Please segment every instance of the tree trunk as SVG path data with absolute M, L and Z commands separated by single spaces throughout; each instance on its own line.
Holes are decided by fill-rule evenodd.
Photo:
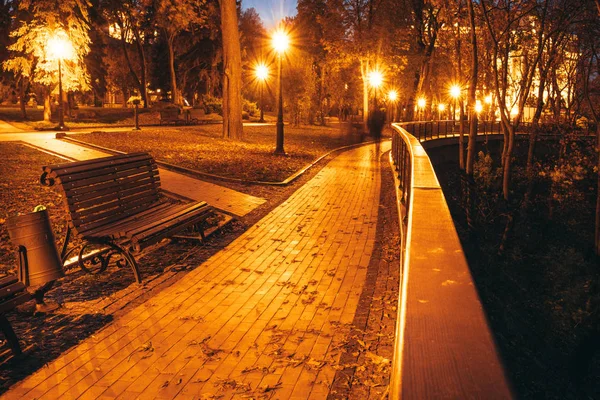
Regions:
M 472 68 L 469 89 L 469 115 L 470 125 L 467 152 L 466 171 L 467 175 L 472 176 L 476 149 L 475 150 L 478 124 L 478 117 L 475 109 L 476 101 L 476 93 L 478 77 L 478 65 L 477 42 L 474 11 L 472 1 L 474 0 L 469 0 L 467 1 L 470 24 L 472 55 Z
M 508 135 L 508 142 L 506 148 L 506 153 L 503 160 L 503 196 L 505 201 L 508 202 L 510 195 L 510 183 L 511 161 L 512 153 L 514 146 L 514 140 L 515 130 L 512 125 L 508 124 L 506 127 Z
M 22 116 L 23 119 L 27 119 L 26 108 L 26 103 L 25 98 L 26 86 L 25 79 L 23 76 L 20 80 L 19 89 L 20 93 L 19 98 L 20 108 Z
M 456 58 L 457 62 L 456 75 L 457 84 L 462 87 L 463 72 L 462 71 L 462 58 L 461 49 L 462 45 L 460 33 L 460 19 L 462 0 L 458 0 L 458 6 L 456 30 Z M 464 161 L 465 161 L 464 154 L 464 110 L 462 97 L 459 97 L 460 104 L 459 121 L 459 138 L 458 142 L 459 146 L 459 168 L 462 172 L 465 168 Z M 454 108 L 456 108 L 457 101 L 455 97 L 454 102 Z M 453 120 L 455 117 L 457 109 L 454 109 Z
M 177 83 L 176 73 L 174 59 L 174 45 L 175 35 L 167 32 L 167 38 L 169 61 L 169 67 L 171 82 L 171 86 L 172 100 L 173 104 L 181 105 L 180 97 L 178 92 Z
M 238 140 L 243 139 L 242 109 L 241 92 L 241 56 L 238 27 L 237 9 L 235 0 L 221 0 L 221 25 L 223 45 L 223 64 L 224 68 L 223 81 L 223 137 Z
M 47 122 L 51 122 L 52 113 L 51 108 L 51 91 L 49 87 L 44 87 L 44 121 Z
M 360 59 L 360 67 L 361 77 L 363 84 L 363 123 L 366 131 L 367 123 L 369 115 L 369 90 L 368 83 L 369 63 L 369 59 Z
M 596 226 L 595 243 L 596 255 L 600 257 L 600 124 L 598 119 L 596 119 L 596 150 L 598 153 L 598 186 L 596 189 Z M 600 14 L 600 1 L 598 4 L 598 11 Z
M 147 70 L 146 66 L 147 62 L 146 57 L 146 53 L 142 44 L 141 37 L 138 28 L 132 25 L 132 30 L 134 34 L 136 46 L 141 61 L 140 82 L 139 89 L 142 101 L 143 101 L 143 108 L 149 108 L 147 90 Z

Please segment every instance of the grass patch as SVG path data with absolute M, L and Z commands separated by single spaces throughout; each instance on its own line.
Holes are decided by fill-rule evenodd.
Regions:
M 111 127 L 133 127 L 135 123 L 134 120 L 134 112 L 133 108 L 107 108 L 97 107 L 81 106 L 76 110 L 72 110 L 72 116 L 65 115 L 65 123 L 69 128 L 76 129 L 80 128 Z M 40 129 L 50 129 L 56 127 L 58 120 L 58 111 L 53 113 L 51 122 L 47 122 L 43 121 L 43 109 L 39 109 L 35 107 L 27 107 L 26 111 L 27 115 L 27 119 L 23 119 L 20 108 L 16 107 L 0 107 L 0 119 L 8 122 L 19 123 L 23 128 Z M 160 119 L 158 110 L 152 108 L 148 109 L 139 108 L 139 124 L 143 126 L 146 125 L 159 125 Z M 220 121 L 223 119 L 219 115 L 213 114 L 208 114 L 204 119 L 211 120 Z M 183 120 L 185 118 L 182 114 L 180 117 Z
M 135 132 L 98 132 L 86 134 L 76 134 L 76 139 L 126 152 L 146 151 L 150 153 L 155 159 L 204 172 L 238 179 L 275 182 L 283 180 L 320 156 L 338 147 L 357 143 L 361 139 L 355 135 L 344 134 L 339 128 L 306 126 L 302 127 L 285 126 L 285 144 L 286 156 L 277 156 L 273 154 L 276 140 L 276 126 L 244 126 L 244 141 L 234 141 L 222 138 L 222 125 L 206 125 L 165 129 L 157 128 L 148 128 Z

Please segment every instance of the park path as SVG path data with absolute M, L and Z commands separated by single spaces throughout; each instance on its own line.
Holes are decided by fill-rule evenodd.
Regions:
M 11 389 L 3 398 L 161 399 L 258 398 L 326 398 L 337 370 L 342 347 L 356 312 L 375 241 L 381 181 L 377 150 L 386 151 L 390 145 L 386 142 L 379 149 L 372 144 L 341 153 L 288 199 L 228 246 L 170 287 L 129 312 Z
M 265 202 L 265 199 L 246 194 L 215 184 L 194 178 L 159 167 L 162 188 L 174 194 L 198 201 L 205 201 L 214 207 L 226 213 L 236 216 L 244 216 Z M 68 158 L 76 160 L 85 160 L 112 155 L 107 153 L 54 138 L 55 133 L 24 133 L 7 133 L 0 135 L 0 141 L 20 141 L 55 154 L 59 154 Z

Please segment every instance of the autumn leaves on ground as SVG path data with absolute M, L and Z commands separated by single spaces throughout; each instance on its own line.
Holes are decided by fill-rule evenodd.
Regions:
M 203 246 L 193 246 L 188 243 L 170 243 L 161 250 L 143 258 L 140 263 L 144 280 L 144 286 L 134 285 L 130 270 L 111 266 L 106 273 L 96 276 L 83 275 L 79 270 L 71 270 L 46 297 L 60 303 L 64 306 L 52 315 L 34 315 L 31 303 L 9 316 L 28 356 L 24 361 L 16 361 L 4 347 L 0 355 L 1 392 L 58 356 L 138 304 L 185 276 L 188 271 L 196 268 L 242 233 L 248 225 L 257 221 L 318 172 L 324 163 L 320 163 L 289 188 L 261 188 L 261 195 L 269 197 L 267 205 L 248 217 L 239 219 L 214 236 Z M 394 192 L 382 192 L 379 218 L 377 226 L 377 244 L 369 266 L 370 273 L 356 315 L 368 315 L 337 327 L 344 339 L 337 343 L 326 360 L 296 359 L 282 353 L 280 361 L 291 367 L 318 369 L 328 366 L 337 371 L 330 393 L 337 398 L 380 398 L 387 389 L 391 367 L 398 288 L 398 238 Z M 335 147 L 351 143 L 336 128 L 308 128 L 304 140 L 300 140 L 299 131 L 289 130 L 289 150 L 300 157 L 272 157 L 269 145 L 273 132 L 256 128 L 246 130 L 248 137 L 243 149 L 226 158 L 233 166 L 215 163 L 215 170 L 231 176 L 281 180 L 300 167 Z M 40 203 L 48 207 L 58 242 L 62 241 L 65 225 L 65 213 L 60 195 L 52 188 L 43 187 L 38 182 L 41 166 L 62 161 L 54 157 L 17 143 L 0 143 L 0 154 L 5 161 L 0 165 L 0 218 L 4 223 L 7 216 L 30 211 Z M 223 141 L 209 127 L 205 130 L 175 129 L 156 135 L 144 131 L 130 134 L 96 133 L 74 137 L 129 151 L 147 149 L 169 148 L 164 144 L 178 135 L 183 151 L 159 151 L 154 157 L 200 169 L 210 168 L 212 161 L 219 159 L 219 153 L 210 154 L 215 141 Z M 0 262 L 3 272 L 14 272 L 15 263 L 5 226 L 2 222 L 0 229 L 2 244 Z M 238 380 L 224 380 L 218 391 L 232 390 L 241 395 L 257 394 Z M 263 159 L 273 158 L 269 168 L 275 171 L 265 174 L 252 166 L 261 165 Z M 391 183 L 391 169 L 383 162 L 384 186 Z M 277 385 L 258 394 L 261 399 L 277 395 Z M 213 358 L 225 357 L 225 353 L 218 348 L 206 349 Z M 282 334 L 287 336 L 293 332 L 278 333 L 275 326 L 272 337 Z M 289 161 L 289 165 L 280 170 L 275 166 Z M 256 186 L 247 186 L 248 191 L 256 191 Z M 237 190 L 244 190 L 244 185 L 237 185 Z M 194 139 L 198 147 L 194 149 Z

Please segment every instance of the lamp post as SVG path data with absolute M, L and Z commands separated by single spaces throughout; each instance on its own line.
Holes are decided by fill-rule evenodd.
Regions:
M 396 107 L 396 102 L 398 98 L 398 92 L 393 89 L 388 92 L 388 99 L 392 105 L 391 114 L 390 118 L 392 123 L 395 121 Z
M 285 155 L 284 146 L 284 133 L 283 110 L 282 81 L 282 58 L 289 45 L 289 36 L 282 30 L 277 30 L 272 37 L 272 45 L 275 51 L 278 55 L 278 70 L 279 74 L 278 83 L 279 92 L 277 121 L 276 125 L 277 131 L 275 154 L 281 155 Z
M 444 114 L 446 107 L 446 105 L 442 103 L 439 103 L 438 106 L 438 120 L 442 120 L 442 114 Z
M 419 111 L 419 115 L 420 119 L 424 118 L 424 111 L 427 103 L 425 98 L 424 97 L 420 97 L 417 102 L 417 104 Z
M 377 107 L 377 90 L 381 85 L 383 82 L 383 76 L 381 72 L 377 70 L 375 70 L 370 72 L 368 77 L 370 86 L 373 87 L 374 91 L 374 103 L 376 109 Z
M 261 81 L 260 86 L 260 118 L 258 122 L 265 123 L 264 116 L 264 105 L 263 96 L 264 86 L 269 75 L 269 71 L 267 66 L 263 64 L 258 64 L 255 69 L 255 74 L 257 78 Z
M 461 96 L 462 88 L 458 85 L 455 84 L 450 87 L 450 94 L 454 101 L 453 119 L 456 119 L 456 107 L 457 101 Z
M 59 123 L 56 129 L 59 130 L 67 130 L 64 121 L 64 105 L 63 98 L 62 75 L 62 60 L 73 58 L 74 50 L 72 44 L 68 38 L 67 34 L 63 31 L 59 30 L 47 41 L 47 48 L 50 58 L 58 60 L 59 86 L 59 103 L 58 107 L 59 115 Z

